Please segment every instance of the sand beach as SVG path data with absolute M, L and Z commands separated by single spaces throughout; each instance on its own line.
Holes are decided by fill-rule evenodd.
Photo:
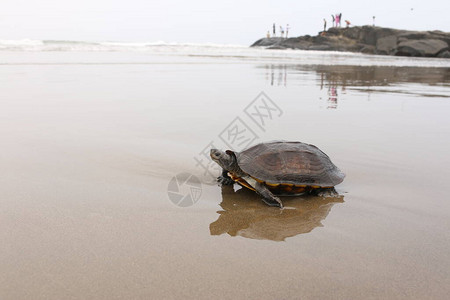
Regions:
M 405 299 L 446 299 L 450 291 L 450 199 L 447 187 L 450 176 L 450 61 L 443 59 L 393 57 L 331 52 L 316 52 L 191 45 L 126 46 L 104 46 L 45 45 L 64 49 L 28 49 L 24 51 L 2 51 L 0 61 L 0 84 L 2 88 L 0 119 L 1 150 L 0 155 L 0 299 Z M 343 183 L 336 187 L 341 197 L 327 199 L 311 196 L 283 198 L 286 208 L 282 210 L 266 206 L 255 193 L 235 187 L 219 187 L 213 180 L 220 174 L 204 154 L 212 144 L 223 150 L 229 145 L 239 149 L 247 144 L 272 140 L 291 140 L 311 143 L 322 149 L 347 176 Z M 198 178 L 194 204 L 186 207 L 174 204 L 169 196 L 171 179 L 182 173 Z M 273 109 L 269 118 L 252 120 L 252 109 L 261 105 L 262 98 Z M 234 125 L 246 129 L 246 136 L 240 140 L 231 140 L 229 134 Z M 192 186 L 179 184 L 179 195 L 192 193 Z

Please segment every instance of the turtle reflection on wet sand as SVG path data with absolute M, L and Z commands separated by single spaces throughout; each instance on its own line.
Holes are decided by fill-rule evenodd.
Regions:
M 217 220 L 210 224 L 210 235 L 219 235 L 227 233 L 231 236 L 238 236 L 253 239 L 279 241 L 283 241 L 287 238 L 302 234 L 308 233 L 318 227 L 323 227 L 322 222 L 328 215 L 335 203 L 344 203 L 343 196 L 335 198 L 310 197 L 299 199 L 292 197 L 286 200 L 289 209 L 279 210 L 268 209 L 264 204 L 258 201 L 251 200 L 257 200 L 258 196 L 249 190 L 244 188 L 234 191 L 233 186 L 222 186 L 222 201 L 220 204 L 223 210 L 218 211 L 219 216 Z
M 222 185 L 231 185 L 236 182 L 241 185 L 258 193 L 266 204 L 273 206 L 283 207 L 281 199 L 274 195 L 286 195 L 293 196 L 308 193 L 323 197 L 335 197 L 339 196 L 333 186 L 342 182 L 345 176 L 331 161 L 327 155 L 314 145 L 298 142 L 277 141 L 273 142 L 263 143 L 251 147 L 241 152 L 234 152 L 230 150 L 224 152 L 211 148 L 210 155 L 213 160 L 222 167 L 223 171 L 218 180 Z

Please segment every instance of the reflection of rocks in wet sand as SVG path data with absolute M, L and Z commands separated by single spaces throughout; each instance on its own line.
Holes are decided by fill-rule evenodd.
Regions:
M 271 73 L 282 72 L 287 73 L 287 77 L 299 72 L 309 72 L 313 71 L 320 75 L 320 82 L 321 88 L 326 83 L 331 86 L 354 87 L 362 86 L 366 87 L 373 86 L 387 86 L 402 83 L 417 83 L 419 80 L 421 84 L 438 85 L 443 83 L 447 84 L 450 80 L 450 68 L 415 67 L 395 66 L 366 66 L 332 65 L 297 65 L 275 64 L 264 64 L 259 67 L 266 70 L 267 74 Z M 296 82 L 292 79 L 288 82 Z
M 326 218 L 332 206 L 336 203 L 343 203 L 344 201 L 342 196 L 338 198 L 322 198 L 310 196 L 298 197 L 288 197 L 282 198 L 286 208 L 282 210 L 272 207 L 267 207 L 254 192 L 248 190 L 243 188 L 235 192 L 232 186 L 224 186 L 222 189 L 222 201 L 220 205 L 224 210 L 218 212 L 220 215 L 216 221 L 210 224 L 210 231 L 211 235 L 219 235 L 226 233 L 232 236 L 240 236 L 255 239 L 267 239 L 277 241 L 282 241 L 286 238 L 305 233 L 311 232 L 314 228 L 323 226 L 321 222 Z

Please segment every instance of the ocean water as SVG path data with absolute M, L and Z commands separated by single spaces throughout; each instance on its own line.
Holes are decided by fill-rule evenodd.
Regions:
M 242 61 L 282 61 L 289 64 L 318 65 L 350 65 L 373 66 L 412 66 L 435 67 L 449 67 L 450 63 L 447 59 L 393 57 L 341 52 L 321 51 L 286 50 L 270 50 L 262 48 L 251 48 L 245 45 L 234 45 L 182 43 L 168 43 L 163 41 L 134 43 L 126 42 L 96 42 L 74 41 L 36 40 L 25 40 L 0 40 L 0 51 L 5 52 L 96 52 L 104 53 L 108 52 L 152 54 L 174 58 L 181 56 L 184 58 L 189 57 L 193 58 L 198 57 L 225 58 L 229 60 Z
M 450 204 L 446 187 L 450 163 L 450 61 L 443 59 L 415 59 L 343 53 L 253 49 L 242 46 L 153 43 L 97 43 L 25 40 L 0 42 L 0 133 L 2 149 L 0 153 L 0 270 L 0 299 L 134 298 L 185 298 L 210 299 L 219 295 L 223 298 L 275 299 L 445 299 L 450 291 Z M 312 196 L 284 197 L 285 210 L 267 207 L 255 193 L 238 187 L 220 187 L 214 181 L 219 171 L 208 158 L 207 153 L 212 146 L 240 151 L 248 145 L 271 140 L 296 140 L 313 144 L 321 148 L 348 177 L 336 187 L 341 197 L 324 199 Z M 170 194 L 191 195 L 191 203 L 174 201 Z M 199 180 L 182 185 L 184 173 Z

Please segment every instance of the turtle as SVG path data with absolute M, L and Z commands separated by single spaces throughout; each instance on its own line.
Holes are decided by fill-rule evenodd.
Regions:
M 236 183 L 258 193 L 266 204 L 283 208 L 282 202 L 278 196 L 295 196 L 308 193 L 323 197 L 334 197 L 339 196 L 334 187 L 343 181 L 345 174 L 331 162 L 330 158 L 315 145 L 294 141 L 272 141 L 252 146 L 240 152 L 236 152 L 229 150 L 223 151 L 216 149 L 210 149 L 210 156 L 222 169 L 222 174 L 216 180 L 223 185 L 231 185 Z

